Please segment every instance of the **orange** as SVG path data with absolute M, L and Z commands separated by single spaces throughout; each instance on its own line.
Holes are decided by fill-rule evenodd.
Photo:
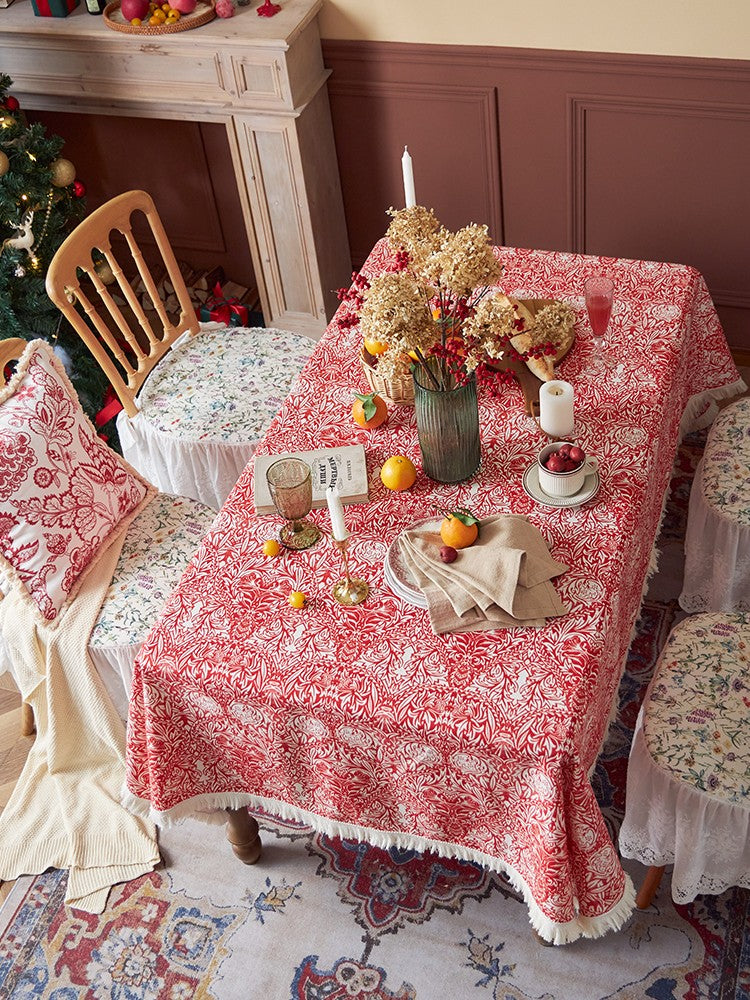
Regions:
M 383 485 L 392 490 L 397 491 L 407 490 L 416 482 L 417 473 L 413 463 L 405 456 L 398 455 L 388 458 L 381 468 L 380 475 Z
M 375 391 L 366 395 L 358 394 L 352 408 L 352 415 L 355 422 L 364 428 L 371 429 L 376 428 L 388 420 L 388 411 L 385 402 Z
M 288 601 L 290 606 L 296 609 L 300 609 L 304 607 L 306 602 L 306 597 L 304 593 L 300 591 L 293 591 L 289 594 Z
M 454 511 L 447 512 L 440 526 L 440 536 L 445 545 L 458 549 L 466 548 L 474 543 L 478 536 L 478 520 L 467 510 L 462 508 Z
M 375 339 L 366 338 L 364 340 L 364 345 L 365 349 L 370 355 L 377 356 L 386 352 L 389 346 L 387 342 L 379 341 Z

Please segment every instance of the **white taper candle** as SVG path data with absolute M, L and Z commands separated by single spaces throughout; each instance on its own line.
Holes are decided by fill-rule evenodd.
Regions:
M 405 207 L 410 208 L 416 206 L 416 200 L 412 159 L 408 152 L 408 148 L 405 145 L 402 160 L 402 167 L 405 202 Z
M 341 498 L 335 488 L 328 487 L 326 493 L 328 507 L 331 519 L 332 533 L 334 540 L 339 541 L 344 541 L 350 536 L 346 526 Z
M 573 434 L 574 426 L 574 392 L 573 387 L 570 383 L 560 380 L 553 380 L 542 384 L 539 392 L 540 412 L 539 422 L 543 431 L 552 437 L 565 438 Z

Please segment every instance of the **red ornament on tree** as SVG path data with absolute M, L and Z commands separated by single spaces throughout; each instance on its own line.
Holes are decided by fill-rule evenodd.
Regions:
M 72 185 L 72 192 L 75 198 L 81 198 L 85 195 L 86 191 L 86 187 L 80 180 L 76 179 Z
M 17 111 L 20 106 L 19 102 L 16 98 L 12 96 L 7 96 L 4 103 L 5 108 L 11 111 Z

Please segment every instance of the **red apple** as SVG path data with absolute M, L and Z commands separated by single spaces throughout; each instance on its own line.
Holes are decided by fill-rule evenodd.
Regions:
M 574 445 L 570 450 L 569 454 L 569 458 L 578 465 L 579 465 L 585 460 L 586 456 L 584 451 L 580 448 Z
M 174 3 L 170 0 L 171 6 L 182 14 L 188 14 L 193 12 L 197 4 L 197 0 L 174 0 Z
M 561 458 L 558 453 L 554 452 L 548 456 L 546 463 L 546 467 L 548 471 L 556 473 L 563 472 L 565 459 Z
M 122 16 L 128 21 L 135 19 L 143 20 L 146 16 L 149 8 L 149 0 L 121 0 L 121 5 L 120 7 Z
M 558 449 L 557 454 L 564 458 L 568 458 L 570 454 L 571 449 L 572 445 L 565 443 Z
M 456 549 L 451 546 L 445 545 L 441 547 L 439 554 L 442 561 L 447 564 L 454 562 L 456 559 L 458 554 Z

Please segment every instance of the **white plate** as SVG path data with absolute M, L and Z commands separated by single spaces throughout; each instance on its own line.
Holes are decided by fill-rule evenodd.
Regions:
M 390 545 L 384 561 L 384 581 L 397 597 L 417 607 L 427 609 L 427 602 L 423 592 L 417 583 L 402 556 L 397 536 Z M 432 525 L 438 531 L 441 520 L 427 519 L 413 524 L 410 529 L 425 525 Z
M 543 491 L 540 486 L 538 465 L 535 460 L 526 470 L 523 476 L 523 486 L 526 493 L 542 505 L 555 508 L 568 508 L 580 506 L 594 497 L 599 490 L 600 478 L 596 471 L 587 476 L 581 489 L 575 495 L 564 497 L 553 497 Z

